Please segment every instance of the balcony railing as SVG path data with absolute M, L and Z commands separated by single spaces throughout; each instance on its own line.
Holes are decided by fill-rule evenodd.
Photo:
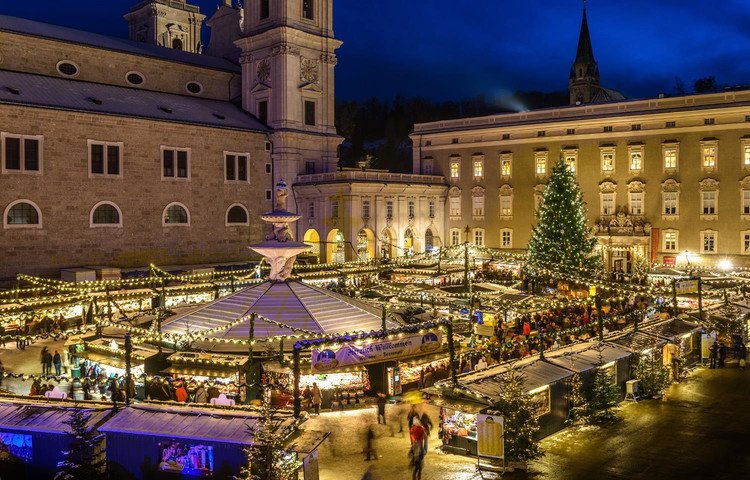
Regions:
M 390 183 L 423 184 L 428 184 L 445 185 L 445 180 L 442 176 L 432 175 L 425 175 L 371 171 L 351 170 L 324 173 L 299 175 L 296 184 L 308 184 L 345 181 L 379 182 Z

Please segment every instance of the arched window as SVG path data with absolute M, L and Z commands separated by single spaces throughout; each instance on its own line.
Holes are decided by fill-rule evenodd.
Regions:
M 427 229 L 425 233 L 425 250 L 426 252 L 430 252 L 432 251 L 434 247 L 433 242 L 434 244 L 434 238 L 433 233 L 431 229 Z
M 226 226 L 235 225 L 249 225 L 249 218 L 248 213 L 246 209 L 243 205 L 239 204 L 234 204 L 227 209 L 226 218 Z
M 42 218 L 39 208 L 32 202 L 28 200 L 19 200 L 10 204 L 6 209 L 4 215 L 4 228 L 42 228 Z
M 179 203 L 172 203 L 165 208 L 163 218 L 163 226 L 189 226 L 190 222 L 190 217 L 189 212 L 185 206 Z
M 90 216 L 90 227 L 122 227 L 122 218 L 120 210 L 114 203 L 108 202 L 100 202 L 92 208 Z
M 172 48 L 178 50 L 183 50 L 183 43 L 181 39 L 175 38 L 172 42 Z

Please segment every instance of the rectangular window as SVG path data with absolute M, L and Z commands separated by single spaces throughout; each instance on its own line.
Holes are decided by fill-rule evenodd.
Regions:
M 704 125 L 714 125 L 715 123 L 715 118 L 708 118 L 704 119 Z
M 609 216 L 614 214 L 615 210 L 615 194 L 610 192 L 601 194 L 601 214 L 604 216 Z
M 636 131 L 642 130 L 641 129 L 641 124 L 634 124 L 631 126 L 631 130 Z
M 512 205 L 512 201 L 513 197 L 509 195 L 500 196 L 500 215 L 504 217 L 511 217 L 513 208 Z
M 566 167 L 568 168 L 570 172 L 575 174 L 577 171 L 577 153 L 573 152 L 569 152 L 564 154 L 564 162 Z
M 482 160 L 474 160 L 473 163 L 473 175 L 475 179 L 481 179 L 483 176 L 483 167 L 484 161 Z
M 411 219 L 415 218 L 415 202 L 410 200 L 407 204 L 408 213 L 408 217 Z
M 451 230 L 451 245 L 455 246 L 460 244 L 460 231 L 456 229 L 452 229 L 454 230 Z
M 677 168 L 677 147 L 668 147 L 663 149 L 664 169 L 673 170 Z
M 664 215 L 678 215 L 678 192 L 664 192 L 663 195 L 664 210 L 663 208 Z
M 613 127 L 611 126 L 604 126 L 603 128 L 603 132 L 605 133 L 609 133 L 613 132 Z
M 265 173 L 267 174 L 271 174 L 272 172 L 272 164 L 270 163 L 266 163 L 265 166 Z
M 665 125 L 665 128 L 675 128 L 676 126 L 676 122 L 674 121 L 667 121 Z
M 609 173 L 614 172 L 615 160 L 615 151 L 610 149 L 611 150 L 602 150 L 601 155 L 601 168 L 602 172 Z
M 743 232 L 742 237 L 742 243 L 743 253 L 746 254 L 750 254 L 750 232 Z
M 304 19 L 314 20 L 314 0 L 302 0 L 302 15 Z
M 268 124 L 268 100 L 263 100 L 258 102 L 258 118 L 262 124 Z
M 630 192 L 629 204 L 630 214 L 638 216 L 643 215 L 643 210 L 644 206 L 643 204 L 644 196 L 644 192 Z
M 512 172 L 512 163 L 511 158 L 507 157 L 501 159 L 501 176 L 506 177 L 510 177 Z
M 39 173 L 41 170 L 41 145 L 43 136 L 27 136 L 2 134 L 3 145 L 2 154 L 3 159 L 2 168 L 3 172 L 20 172 Z
M 369 219 L 370 217 L 370 200 L 362 200 L 362 218 L 365 219 Z
M 338 218 L 339 216 L 339 202 L 335 200 L 331 202 L 331 212 L 332 218 Z
M 452 138 L 451 140 L 451 144 L 457 144 L 459 143 L 459 139 L 457 138 Z
M 162 178 L 180 178 L 185 179 L 189 178 L 189 150 L 187 149 L 172 148 L 162 147 Z
M 315 172 L 315 161 L 305 161 L 305 174 L 314 174 Z
M 537 137 L 545 137 L 546 135 L 546 131 L 538 131 L 537 133 Z
M 269 18 L 270 14 L 270 0 L 261 0 L 260 3 L 260 18 L 261 20 Z
M 742 156 L 743 166 L 746 168 L 750 168 L 750 143 L 745 143 L 747 142 L 743 141 L 742 150 Z
M 428 212 L 429 218 L 434 219 L 435 217 L 435 205 L 436 207 L 435 201 L 430 201 L 429 204 L 429 210 Z
M 450 217 L 461 217 L 461 197 L 451 197 L 449 202 L 450 208 Z
M 230 153 L 225 153 L 225 180 L 228 181 L 244 182 L 248 181 L 248 154 Z
M 574 128 L 570 128 L 566 130 L 566 134 L 569 135 L 574 135 L 576 133 L 576 129 Z
M 541 176 L 546 175 L 547 157 L 546 152 L 544 153 L 539 152 L 535 154 L 535 167 L 536 175 Z
M 678 248 L 677 241 L 677 232 L 673 231 L 666 231 L 664 234 L 664 251 L 672 252 L 676 252 Z
M 313 202 L 309 202 L 308 207 L 308 218 L 315 218 L 315 203 Z
M 121 167 L 122 143 L 117 143 L 99 142 L 89 141 L 89 151 L 90 175 L 95 176 L 120 176 L 121 172 Z
M 394 209 L 394 205 L 392 200 L 387 200 L 386 203 L 386 218 L 389 219 L 393 219 Z
M 702 164 L 704 168 L 715 168 L 717 163 L 717 147 L 714 145 L 703 145 L 701 150 L 702 158 Z
M 485 198 L 484 196 L 476 196 L 472 197 L 473 209 L 473 217 L 480 217 L 484 216 L 484 212 Z
M 742 214 L 745 215 L 750 215 L 750 190 L 742 190 Z
M 643 150 L 634 150 L 629 152 L 630 160 L 630 168 L 631 172 L 640 172 L 643 168 Z
M 450 166 L 450 175 L 451 179 L 456 180 L 458 180 L 460 175 L 460 162 L 456 161 L 451 161 Z
M 512 246 L 512 231 L 510 230 L 503 230 L 501 233 L 501 247 L 504 248 L 511 248 Z
M 265 193 L 266 200 L 269 200 L 269 202 L 272 198 L 272 191 L 270 190 L 266 190 Z
M 305 100 L 304 105 L 304 121 L 305 125 L 310 126 L 316 126 L 316 105 L 315 101 Z
M 484 230 L 482 229 L 475 229 L 474 232 L 474 241 L 475 245 L 480 246 L 484 246 Z
M 716 191 L 709 191 L 707 192 L 702 192 L 702 202 L 701 211 L 703 215 L 712 215 L 716 214 L 717 210 L 716 205 Z
M 433 173 L 433 163 L 432 159 L 425 159 L 423 162 L 423 174 L 426 175 L 432 175 Z
M 509 140 L 511 137 L 511 135 L 507 133 L 503 134 L 502 135 L 502 140 Z
M 702 253 L 715 253 L 717 245 L 717 237 L 716 232 L 707 232 L 701 232 L 702 238 Z

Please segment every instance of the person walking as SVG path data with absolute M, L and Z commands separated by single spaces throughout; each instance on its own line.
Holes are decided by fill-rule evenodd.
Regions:
M 366 456 L 365 461 L 369 461 L 372 459 L 377 460 L 378 456 L 376 451 L 374 447 L 374 441 L 375 435 L 373 426 L 370 424 L 366 433 L 365 446 L 365 450 Z
M 718 344 L 716 341 L 710 346 L 709 351 L 710 369 L 715 369 L 717 365 L 718 349 Z
M 426 456 L 428 449 L 428 442 L 431 430 L 433 429 L 433 423 L 428 415 L 426 411 L 422 413 L 420 418 L 420 422 L 424 430 L 423 451 Z
M 61 374 L 62 362 L 62 358 L 59 352 L 59 351 L 56 350 L 53 357 L 53 362 L 55 370 L 55 376 L 60 376 Z
M 305 403 L 305 408 L 308 412 L 311 408 L 312 404 L 312 391 L 309 385 L 307 385 L 302 393 L 302 398 L 304 399 Z
M 412 480 L 420 480 L 424 462 L 424 453 L 422 444 L 417 441 L 413 441 L 412 445 L 409 451 L 410 467 L 412 471 Z M 411 429 L 421 429 L 423 430 L 417 419 Z
M 726 352 L 726 345 L 722 342 L 720 342 L 718 350 L 718 364 L 719 368 L 724 368 L 725 364 Z
M 407 414 L 407 424 L 410 432 L 413 425 L 415 419 L 418 419 L 419 415 L 415 404 L 412 404 L 408 413 Z
M 52 354 L 48 351 L 46 347 L 42 351 L 43 375 L 51 375 L 52 364 L 53 362 L 53 358 Z
M 386 407 L 386 397 L 384 393 L 380 392 L 377 395 L 377 412 L 378 424 L 380 424 L 382 419 L 382 424 L 386 426 L 386 417 L 385 413 Z
M 320 390 L 316 382 L 314 381 L 312 391 L 312 401 L 314 408 L 314 413 L 318 416 L 320 413 L 320 409 L 322 402 L 322 395 Z

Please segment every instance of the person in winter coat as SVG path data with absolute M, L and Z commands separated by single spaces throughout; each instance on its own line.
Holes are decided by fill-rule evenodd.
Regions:
M 423 444 L 423 449 L 425 455 L 428 450 L 428 442 L 430 433 L 434 425 L 427 413 L 423 412 L 420 418 L 420 422 L 425 432 Z
M 175 391 L 176 401 L 182 403 L 187 403 L 188 398 L 188 394 L 187 390 L 182 382 L 181 382 L 176 385 Z
M 41 384 L 39 380 L 35 379 L 32 383 L 29 394 L 31 396 L 36 396 L 40 395 L 41 388 Z
M 209 399 L 208 392 L 204 384 L 200 383 L 196 389 L 195 394 L 195 403 L 204 404 L 209 403 Z
M 220 394 L 220 392 L 218 388 L 215 384 L 213 384 L 209 386 L 207 390 L 209 401 L 214 398 L 218 398 Z
M 322 402 L 322 395 L 320 389 L 315 381 L 312 388 L 312 401 L 314 408 L 314 413 L 318 416 L 320 413 L 320 409 Z
M 60 354 L 59 351 L 56 350 L 53 357 L 53 362 L 55 369 L 55 375 L 57 376 L 61 376 L 62 358 Z

